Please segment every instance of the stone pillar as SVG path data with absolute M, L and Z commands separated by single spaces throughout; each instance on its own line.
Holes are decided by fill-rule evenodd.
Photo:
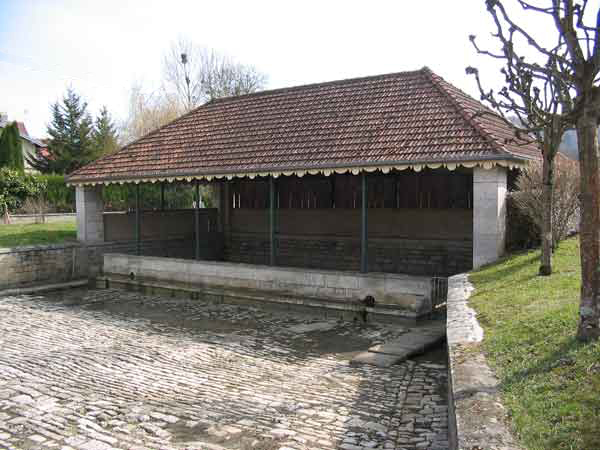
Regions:
M 497 260 L 504 252 L 506 224 L 507 169 L 497 166 L 491 169 L 486 169 L 479 167 L 473 168 L 473 267 L 477 268 Z
M 103 241 L 104 236 L 102 186 L 76 186 L 76 206 L 77 228 L 77 239 L 81 242 L 87 243 Z

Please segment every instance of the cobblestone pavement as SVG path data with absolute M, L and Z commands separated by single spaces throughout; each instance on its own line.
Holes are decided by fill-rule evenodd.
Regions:
M 112 290 L 73 290 L 39 296 L 0 297 L 0 448 L 17 449 L 210 449 L 386 449 L 447 448 L 446 364 L 424 358 L 383 369 L 370 366 L 349 366 L 349 357 L 373 344 L 397 337 L 403 330 L 397 325 L 357 324 L 235 305 L 217 305 L 196 301 L 143 296 L 139 294 Z

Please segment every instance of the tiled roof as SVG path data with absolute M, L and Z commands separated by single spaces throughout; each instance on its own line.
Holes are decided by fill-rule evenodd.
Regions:
M 38 147 L 42 147 L 42 148 L 46 147 L 46 145 L 36 139 L 31 137 L 28 133 L 28 132 L 24 123 L 19 121 L 16 121 L 17 126 L 21 138 L 26 140 Z
M 186 114 L 172 122 L 71 174 L 68 182 L 79 183 L 152 179 L 293 172 L 297 170 L 395 166 L 431 163 L 451 163 L 493 161 L 515 161 L 538 157 L 538 149 L 533 145 L 516 145 L 514 129 L 475 100 L 434 74 L 427 67 L 421 70 L 287 88 L 214 100 Z

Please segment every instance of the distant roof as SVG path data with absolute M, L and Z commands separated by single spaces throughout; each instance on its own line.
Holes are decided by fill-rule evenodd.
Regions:
M 485 164 L 515 165 L 540 156 L 536 145 L 516 141 L 514 128 L 477 101 L 436 75 L 428 67 L 421 70 L 292 87 L 214 100 L 199 107 L 113 153 L 87 165 L 71 174 L 67 181 L 76 184 L 226 177 L 323 173 L 378 169 L 383 170 L 430 167 Z

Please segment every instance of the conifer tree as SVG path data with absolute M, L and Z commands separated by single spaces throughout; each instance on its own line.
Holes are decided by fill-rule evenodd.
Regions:
M 93 124 L 92 119 L 87 111 L 87 103 L 69 87 L 61 103 L 57 102 L 51 106 L 52 120 L 48 127 L 49 140 L 47 154 L 38 150 L 34 156 L 28 159 L 32 167 L 43 173 L 67 174 L 95 159 L 95 151 L 92 138 Z
M 13 122 L 6 126 L 2 132 L 0 138 L 0 168 L 4 167 L 15 170 L 19 172 L 24 172 L 24 165 L 22 144 L 18 127 L 16 122 Z
M 106 106 L 104 106 L 100 111 L 100 113 L 95 121 L 92 137 L 95 158 L 114 152 L 118 149 L 118 136 L 116 130 Z

